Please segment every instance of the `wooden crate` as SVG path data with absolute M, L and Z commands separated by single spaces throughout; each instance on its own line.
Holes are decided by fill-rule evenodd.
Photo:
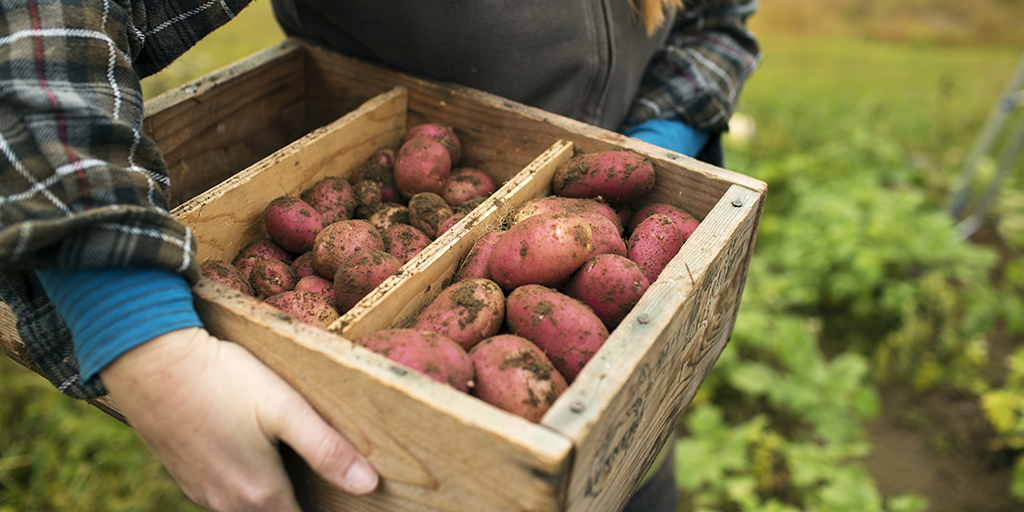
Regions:
M 287 41 L 148 102 L 145 129 L 162 147 L 172 175 L 173 214 L 195 230 L 200 258 L 230 259 L 248 241 L 265 235 L 260 218 L 264 205 L 275 196 L 297 193 L 327 175 L 346 176 L 380 146 L 396 147 L 407 126 L 432 121 L 453 125 L 464 146 L 463 165 L 479 167 L 504 184 L 499 191 L 326 330 L 302 324 L 253 299 L 206 279 L 194 287 L 197 308 L 213 334 L 243 344 L 310 400 L 320 413 L 366 454 L 383 477 L 379 491 L 367 497 L 351 497 L 319 480 L 298 458 L 285 454 L 303 508 L 318 511 L 612 511 L 621 509 L 708 374 L 731 334 L 751 257 L 766 190 L 765 183 L 604 130 L 474 90 L 400 74 L 296 41 Z M 379 329 L 404 325 L 447 284 L 474 241 L 520 203 L 549 193 L 553 168 L 576 153 L 611 149 L 636 150 L 654 159 L 657 185 L 650 200 L 681 205 L 703 222 L 671 263 L 538 425 L 506 413 L 357 346 L 352 340 Z M 10 311 L 0 306 L 0 341 L 8 355 L 31 366 L 14 329 Z M 97 404 L 116 416 L 116 404 L 103 399 Z

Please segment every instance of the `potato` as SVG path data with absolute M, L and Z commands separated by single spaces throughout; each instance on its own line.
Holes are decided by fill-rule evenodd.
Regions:
M 394 165 L 396 157 L 396 153 L 394 149 L 386 147 L 377 150 L 367 159 L 367 163 L 378 165 L 387 169 L 392 169 Z
M 400 194 L 405 198 L 409 198 L 421 192 L 431 192 L 439 196 L 443 193 L 445 184 L 450 174 L 451 166 L 451 159 L 445 147 L 434 139 L 420 136 L 408 140 L 399 148 L 394 169 L 394 180 Z
M 388 253 L 395 257 L 403 264 L 409 261 L 429 245 L 432 241 L 428 236 L 421 231 L 407 224 L 397 224 L 389 227 L 384 231 L 384 238 L 389 248 Z
M 490 255 L 494 245 L 504 231 L 493 231 L 485 234 L 478 238 L 469 252 L 463 260 L 457 274 L 457 280 L 461 280 L 473 278 L 481 278 L 490 279 L 489 264 Z
M 277 259 L 288 262 L 293 261 L 293 256 L 274 242 L 269 239 L 259 239 L 251 242 L 242 248 L 231 263 L 241 272 L 244 279 L 248 281 L 252 266 L 255 262 L 264 259 Z
M 644 206 L 637 210 L 631 217 L 627 225 L 631 234 L 641 222 L 654 213 L 659 213 L 667 215 L 676 219 L 680 226 L 683 232 L 684 240 L 688 239 L 699 225 L 699 221 L 687 212 L 681 208 L 667 203 L 653 203 Z
M 370 180 L 362 180 L 357 182 L 353 186 L 353 194 L 356 201 L 356 206 L 353 217 L 359 219 L 367 219 L 383 205 L 383 198 L 381 186 L 377 182 Z
M 417 137 L 426 137 L 434 140 L 440 143 L 446 150 L 450 157 L 451 164 L 453 167 L 460 162 L 462 153 L 461 141 L 457 136 L 451 126 L 444 125 L 436 123 L 425 123 L 409 127 L 402 140 L 407 141 Z
M 440 334 L 454 341 L 468 351 L 482 340 L 496 334 L 504 322 L 505 314 L 505 296 L 500 287 L 492 281 L 485 279 L 468 279 L 456 283 L 446 288 L 425 308 L 418 315 L 411 327 Z
M 292 253 L 301 253 L 309 250 L 312 246 L 314 237 L 324 226 L 321 214 L 308 204 L 297 197 L 289 196 L 279 196 L 271 201 L 264 210 L 263 217 L 267 232 L 271 239 L 284 249 Z
M 333 279 L 338 268 L 344 259 L 361 250 L 378 250 L 386 252 L 387 248 L 384 240 L 379 231 L 366 220 L 358 219 L 351 219 L 333 223 L 324 228 L 315 238 L 312 250 L 314 254 L 313 263 L 318 275 L 329 279 Z
M 685 241 L 685 233 L 680 225 L 674 218 L 664 214 L 654 213 L 641 222 L 632 233 L 627 244 L 627 257 L 639 265 L 643 270 L 649 281 L 653 283 L 658 277 L 669 262 L 679 251 Z
M 311 291 L 292 290 L 276 294 L 266 298 L 264 302 L 305 323 L 319 327 L 326 328 L 339 318 L 339 315 L 327 297 Z
M 602 201 L 586 198 L 572 198 L 556 196 L 545 196 L 528 201 L 515 211 L 511 218 L 512 225 L 524 219 L 542 212 L 554 212 L 578 215 L 589 213 L 595 213 L 606 217 L 614 224 L 621 235 L 624 230 L 618 214 L 611 206 Z
M 300 279 L 312 275 L 318 275 L 313 265 L 313 257 L 314 255 L 312 251 L 308 251 L 295 258 L 295 260 L 291 262 L 291 267 Z
M 432 192 L 421 192 L 412 196 L 408 201 L 409 217 L 409 224 L 418 229 L 432 239 L 437 238 L 439 226 L 454 213 L 449 204 L 440 196 Z
M 627 203 L 643 197 L 653 189 L 655 182 L 655 172 L 652 162 L 642 155 L 629 151 L 602 151 L 577 155 L 557 168 L 551 181 L 554 193 L 563 197 L 586 198 L 601 197 L 612 204 Z
M 354 253 L 344 260 L 338 268 L 333 280 L 334 303 L 339 312 L 344 313 L 350 309 L 371 291 L 398 270 L 402 264 L 398 259 L 383 251 L 372 249 L 368 249 Z
M 508 334 L 486 338 L 468 352 L 474 366 L 475 376 L 473 394 L 485 402 L 537 423 L 568 386 L 566 380 L 554 367 L 551 362 L 535 344 L 522 337 Z
M 334 300 L 333 283 L 331 280 L 315 275 L 310 275 L 299 279 L 294 288 L 294 291 L 307 291 L 316 293 L 327 298 L 332 306 L 334 306 Z
M 410 224 L 409 217 L 409 210 L 407 206 L 396 203 L 382 203 L 375 212 L 372 213 L 367 220 L 383 234 L 389 227 L 398 224 Z
M 467 167 L 452 169 L 441 195 L 452 207 L 458 206 L 472 197 L 488 197 L 497 190 L 497 185 L 489 175 L 479 169 Z
M 509 295 L 506 302 L 506 326 L 510 333 L 530 340 L 541 349 L 570 384 L 610 335 L 603 323 L 590 308 L 581 302 L 557 291 L 540 285 L 526 285 L 515 289 Z
M 248 281 L 237 267 L 223 260 L 211 259 L 202 262 L 200 266 L 201 275 L 205 277 L 218 282 L 241 292 L 247 295 L 253 295 L 252 288 Z
M 592 230 L 592 241 L 594 248 L 592 255 L 603 254 L 614 254 L 625 256 L 627 251 L 625 241 L 621 236 L 616 225 L 605 216 L 594 213 L 584 213 L 579 215 L 588 221 Z
M 249 277 L 249 282 L 255 296 L 261 300 L 272 295 L 293 289 L 299 279 L 288 263 L 280 260 L 266 259 L 254 262 Z
M 374 183 L 380 194 L 382 202 L 397 202 L 401 199 L 395 183 L 393 171 L 394 159 L 392 150 L 391 162 L 389 166 L 383 163 L 388 157 L 371 156 L 370 160 L 355 169 L 348 179 L 354 186 L 362 181 L 368 181 Z
M 491 278 L 503 288 L 509 290 L 527 284 L 553 285 L 569 277 L 593 253 L 592 229 L 586 220 L 580 216 L 546 212 L 535 215 L 516 223 L 498 239 L 491 251 L 488 267 Z
M 636 304 L 650 285 L 641 267 L 624 256 L 613 254 L 602 254 L 593 257 L 586 262 L 576 271 L 562 290 L 563 293 L 582 302 L 591 308 L 609 330 L 614 329 Z
M 426 375 L 439 382 L 447 384 L 466 393 L 473 386 L 474 374 L 473 364 L 468 355 L 458 344 L 436 333 L 406 328 L 408 329 L 390 329 L 376 332 L 362 337 L 356 343 L 385 357 Z
M 309 188 L 300 193 L 299 198 L 308 204 L 321 214 L 323 224 L 327 225 L 340 220 L 346 220 L 352 218 L 357 204 L 353 192 L 351 184 L 345 179 L 338 177 L 325 177 Z
M 439 237 L 453 227 L 467 215 L 465 212 L 456 212 L 443 221 L 438 227 L 437 233 L 435 238 Z

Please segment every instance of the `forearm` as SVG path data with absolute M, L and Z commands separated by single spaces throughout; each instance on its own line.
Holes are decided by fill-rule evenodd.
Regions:
M 713 0 L 696 7 L 687 7 L 678 19 L 664 51 L 658 55 L 646 72 L 640 91 L 621 127 L 623 131 L 650 119 L 677 120 L 699 129 L 710 132 L 724 131 L 732 114 L 735 110 L 743 85 L 760 62 L 761 52 L 758 43 L 746 26 L 747 19 L 757 10 L 757 0 Z

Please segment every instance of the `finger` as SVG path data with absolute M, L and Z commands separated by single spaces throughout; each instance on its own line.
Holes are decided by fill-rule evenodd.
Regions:
M 375 491 L 379 481 L 378 475 L 368 462 L 346 438 L 323 419 L 305 399 L 290 400 L 291 408 L 283 416 L 279 429 L 281 440 L 287 444 L 315 471 L 328 481 L 353 495 L 364 495 Z

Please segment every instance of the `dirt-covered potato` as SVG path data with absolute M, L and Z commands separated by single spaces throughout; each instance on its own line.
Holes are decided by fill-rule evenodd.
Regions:
M 611 205 L 599 200 L 587 198 L 574 198 L 555 196 L 544 196 L 527 201 L 514 212 L 511 218 L 513 224 L 517 223 L 524 219 L 542 212 L 552 212 L 579 215 L 594 213 L 607 217 L 614 224 L 621 235 L 624 230 L 619 215 Z
M 299 198 L 319 212 L 325 225 L 341 220 L 346 220 L 352 218 L 356 207 L 356 203 L 351 184 L 345 179 L 338 177 L 325 177 L 309 188 L 300 193 Z
M 293 255 L 268 238 L 264 239 L 258 239 L 249 243 L 241 249 L 232 261 L 232 263 L 242 274 L 243 278 L 248 279 L 253 264 L 257 261 L 264 259 L 277 259 L 291 263 L 293 260 Z
M 265 259 L 254 262 L 249 277 L 249 281 L 254 295 L 261 300 L 267 297 L 286 291 L 293 290 L 299 279 L 288 263 L 280 260 Z
M 440 225 L 454 213 L 450 205 L 438 194 L 431 192 L 421 192 L 412 196 L 408 201 L 409 217 L 409 224 L 423 232 L 432 239 L 436 239 Z
M 444 289 L 417 317 L 411 327 L 438 333 L 454 341 L 468 351 L 483 339 L 495 335 L 503 324 L 505 316 L 505 296 L 500 287 L 492 281 L 485 279 L 467 279 L 456 283 Z
M 473 385 L 474 377 L 473 364 L 465 350 L 453 341 L 433 332 L 411 329 L 388 329 L 367 335 L 358 339 L 356 343 L 391 360 L 402 364 L 439 382 L 447 384 L 463 392 L 468 392 Z
M 526 285 L 515 289 L 509 295 L 506 302 L 506 326 L 511 333 L 528 339 L 540 347 L 567 381 L 572 382 L 610 335 L 603 323 L 590 308 L 581 302 L 553 289 L 538 285 Z
M 408 141 L 417 137 L 426 137 L 437 141 L 445 148 L 449 155 L 452 167 L 454 167 L 461 161 L 462 149 L 461 142 L 452 127 L 438 123 L 425 123 L 409 127 L 402 141 Z
M 201 275 L 205 277 L 218 282 L 248 295 L 254 295 L 251 286 L 246 278 L 242 274 L 237 267 L 222 260 L 210 259 L 202 262 L 200 266 Z
M 314 237 L 324 226 L 321 214 L 311 206 L 297 197 L 284 195 L 271 200 L 264 210 L 263 219 L 269 237 L 282 248 L 292 253 L 297 254 L 307 251 L 312 247 Z
M 515 224 L 504 233 L 493 246 L 488 265 L 489 277 L 507 291 L 526 284 L 554 285 L 569 277 L 593 253 L 592 230 L 588 222 L 581 216 L 546 212 L 529 217 Z
M 491 252 L 495 244 L 504 231 L 493 231 L 485 234 L 478 239 L 463 260 L 457 274 L 457 280 L 461 280 L 473 278 L 481 278 L 490 279 L 489 263 Z
M 408 140 L 399 148 L 394 169 L 394 180 L 400 194 L 405 198 L 409 198 L 421 192 L 431 192 L 440 196 L 443 192 L 451 170 L 451 161 L 448 151 L 441 143 L 431 138 L 420 136 Z
M 593 257 L 582 265 L 573 275 L 562 290 L 565 294 L 582 302 L 591 308 L 609 330 L 614 329 L 636 304 L 649 286 L 649 282 L 641 268 L 635 263 L 623 256 L 614 254 L 602 254 Z
M 339 312 L 344 313 L 350 309 L 371 291 L 396 272 L 403 265 L 398 259 L 384 251 L 371 249 L 354 252 L 340 264 L 334 277 L 333 282 L 334 303 Z
M 387 247 L 384 240 L 379 231 L 366 220 L 357 219 L 334 222 L 325 228 L 316 236 L 312 250 L 314 254 L 313 263 L 318 275 L 329 279 L 333 279 L 342 261 L 354 253 L 363 250 L 377 250 L 387 252 Z
M 328 298 L 311 291 L 292 290 L 279 293 L 266 298 L 264 302 L 305 323 L 326 329 L 332 323 L 340 317 Z
M 555 368 L 541 349 L 527 339 L 518 336 L 506 334 L 487 338 L 475 346 L 468 354 L 474 365 L 475 375 L 473 394 L 485 402 L 537 423 L 568 386 L 566 380 Z
M 385 241 L 389 248 L 388 252 L 403 264 L 406 263 L 418 254 L 429 245 L 432 241 L 428 236 L 421 231 L 407 224 L 398 224 L 388 227 L 384 232 Z
M 369 216 L 368 221 L 382 233 L 383 233 L 391 226 L 399 224 L 410 224 L 409 208 L 404 205 L 396 203 L 383 203 Z
M 651 283 L 655 281 L 670 261 L 679 251 L 686 239 L 685 234 L 678 222 L 674 218 L 664 214 L 655 213 L 640 222 L 630 236 L 627 246 L 627 257 L 639 265 Z
M 480 169 L 468 167 L 461 167 L 452 169 L 441 196 L 453 207 L 458 206 L 473 197 L 488 197 L 498 189 L 494 180 L 486 173 Z
M 628 203 L 644 196 L 653 189 L 655 182 L 655 171 L 652 163 L 647 157 L 631 151 L 600 151 L 577 155 L 558 167 L 553 175 L 552 186 L 555 194 L 563 197 L 590 198 L 600 197 L 613 204 Z
M 683 234 L 684 241 L 689 238 L 699 225 L 699 221 L 687 212 L 681 208 L 667 203 L 651 203 L 640 208 L 631 216 L 628 225 L 629 232 L 632 233 L 641 222 L 651 215 L 657 213 L 663 214 L 673 218 L 677 221 Z

